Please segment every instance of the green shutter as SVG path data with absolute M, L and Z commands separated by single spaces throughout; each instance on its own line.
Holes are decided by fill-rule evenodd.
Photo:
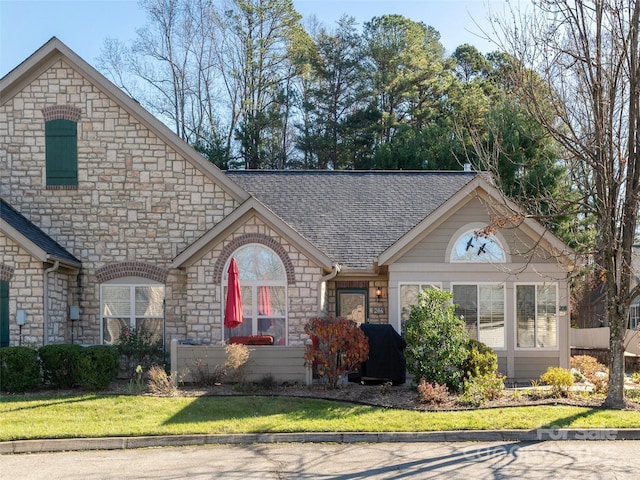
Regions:
M 5 281 L 0 281 L 0 347 L 4 347 L 9 346 L 9 283 Z
M 46 142 L 46 161 L 47 185 L 78 185 L 77 164 L 77 126 L 76 122 L 60 119 L 47 122 L 45 126 Z

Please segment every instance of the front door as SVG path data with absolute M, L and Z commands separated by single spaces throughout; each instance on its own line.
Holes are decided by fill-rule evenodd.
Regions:
M 9 283 L 6 281 L 0 281 L 0 347 L 4 347 L 9 346 Z
M 367 289 L 339 289 L 337 291 L 337 300 L 336 304 L 338 317 L 344 317 L 357 323 L 358 325 L 368 321 L 368 293 Z

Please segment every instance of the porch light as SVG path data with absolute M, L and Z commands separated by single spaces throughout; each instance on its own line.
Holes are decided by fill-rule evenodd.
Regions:
M 382 297 L 382 289 L 381 287 L 377 287 L 376 292 L 376 296 L 379 301 Z

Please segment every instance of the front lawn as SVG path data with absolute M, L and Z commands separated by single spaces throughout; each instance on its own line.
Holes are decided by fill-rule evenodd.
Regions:
M 0 441 L 25 439 L 156 435 L 297 432 L 405 432 L 467 430 L 559 428 L 640 428 L 640 411 L 622 411 L 588 407 L 553 405 L 500 408 L 442 412 L 393 409 L 306 398 L 286 397 L 237 396 L 161 397 L 142 395 L 89 395 L 85 394 L 53 397 L 15 396 L 0 396 Z

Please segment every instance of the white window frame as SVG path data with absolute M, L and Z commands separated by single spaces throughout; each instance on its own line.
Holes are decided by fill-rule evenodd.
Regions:
M 639 330 L 640 324 L 640 303 L 635 299 L 630 306 L 629 313 L 629 317 L 628 328 L 632 330 Z
M 514 345 L 516 350 L 525 351 L 559 351 L 560 347 L 559 338 L 560 327 L 559 302 L 559 282 L 518 282 L 514 284 L 513 294 L 514 316 Z M 536 346 L 538 339 L 538 295 L 537 286 L 547 286 L 549 285 L 555 286 L 555 319 L 556 323 L 555 342 L 555 346 L 551 347 L 544 347 Z M 518 302 L 517 295 L 519 286 L 536 286 L 535 293 L 534 333 L 534 347 L 522 347 L 518 345 L 518 335 L 519 331 L 518 320 Z
M 254 243 L 241 246 L 228 258 L 224 268 L 224 273 L 221 286 L 222 298 L 221 306 L 222 312 L 222 338 L 224 343 L 228 340 L 227 329 L 224 325 L 224 318 L 226 302 L 226 295 L 228 284 L 228 272 L 229 264 L 236 253 L 240 250 L 249 247 L 257 247 L 271 251 L 274 256 L 280 262 L 283 273 L 283 278 L 279 280 L 250 280 L 242 279 L 242 272 L 240 272 L 240 288 L 251 287 L 251 312 L 246 312 L 243 308 L 243 321 L 251 321 L 251 335 L 256 335 L 259 333 L 258 324 L 260 319 L 271 319 L 284 320 L 284 345 L 288 345 L 289 337 L 289 330 L 288 315 L 289 311 L 288 290 L 288 286 L 285 265 L 275 251 L 267 246 L 259 243 Z M 261 315 L 259 312 L 259 295 L 261 286 L 272 287 L 280 287 L 284 288 L 284 296 L 285 310 L 284 315 Z
M 105 324 L 105 319 L 112 318 L 128 318 L 129 322 L 128 327 L 133 328 L 138 328 L 137 319 L 159 319 L 162 323 L 162 344 L 164 345 L 165 314 L 166 289 L 164 284 L 146 279 L 134 277 L 129 278 L 112 280 L 100 284 L 100 343 L 105 344 L 104 334 Z M 160 315 L 136 315 L 135 306 L 135 293 L 137 287 L 162 287 L 162 306 Z M 125 287 L 129 288 L 129 301 L 130 309 L 128 317 L 123 315 L 105 315 L 104 310 L 105 308 L 103 290 L 106 287 Z
M 442 290 L 442 282 L 422 281 L 416 281 L 404 280 L 397 283 L 398 305 L 398 322 L 397 331 L 402 334 L 404 334 L 403 330 L 402 309 L 403 311 L 402 298 L 402 286 L 418 286 L 418 293 L 422 292 L 426 288 L 434 288 Z
M 507 260 L 507 256 L 502 245 L 496 234 L 491 236 L 475 235 L 476 229 L 468 229 L 456 237 L 456 239 L 451 246 L 451 250 L 449 253 L 449 262 L 454 263 L 505 263 Z M 491 258 L 485 255 L 468 256 L 468 258 L 454 258 L 456 251 L 456 246 L 461 242 L 465 242 L 469 241 L 476 242 L 473 246 L 473 251 L 477 251 L 477 242 L 482 242 L 482 238 L 486 239 L 486 243 L 494 244 L 500 251 L 502 258 Z M 465 237 L 469 237 L 468 241 Z
M 488 346 L 496 351 L 502 351 L 506 350 L 506 346 L 507 316 L 506 312 L 507 308 L 507 285 L 503 282 L 467 282 L 461 281 L 459 282 L 452 282 L 450 286 L 450 291 L 452 295 L 452 301 L 455 305 L 455 300 L 453 297 L 453 290 L 454 286 L 476 286 L 476 298 L 480 300 L 479 289 L 480 286 L 501 286 L 503 291 L 503 332 L 502 347 Z M 476 337 L 478 341 L 482 341 L 480 338 L 480 315 L 479 311 L 476 311 Z M 475 308 L 479 309 L 479 303 Z M 466 327 L 466 319 L 465 321 L 465 329 Z

